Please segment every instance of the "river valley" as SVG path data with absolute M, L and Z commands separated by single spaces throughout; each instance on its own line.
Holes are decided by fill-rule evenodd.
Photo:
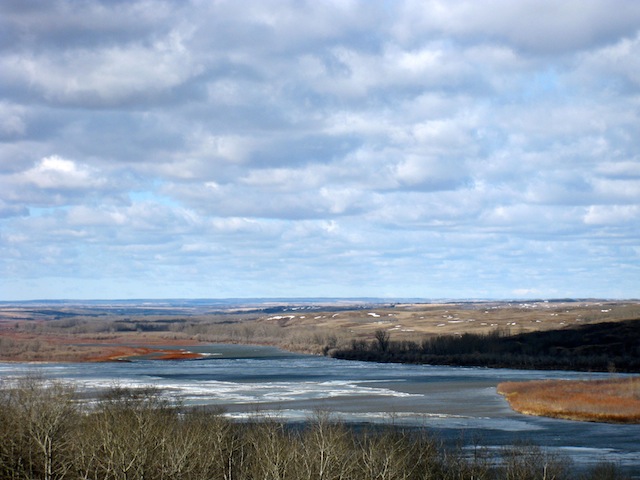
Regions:
M 513 412 L 503 397 L 496 393 L 496 384 L 505 381 L 551 379 L 578 379 L 603 378 L 610 374 L 557 371 L 523 371 L 519 370 L 369 363 L 290 353 L 270 347 L 227 345 L 201 345 L 190 349 L 206 356 L 199 360 L 161 361 L 140 358 L 124 362 L 86 363 L 0 363 L 0 378 L 4 380 L 30 374 L 74 383 L 87 399 L 114 385 L 132 387 L 154 386 L 175 400 L 187 405 L 209 405 L 222 407 L 228 416 L 241 420 L 257 415 L 274 415 L 291 422 L 305 421 L 318 410 L 327 410 L 337 419 L 354 423 L 394 424 L 429 429 L 449 443 L 462 443 L 469 448 L 476 444 L 492 449 L 524 442 L 530 442 L 569 457 L 579 464 L 588 465 L 604 460 L 614 462 L 626 470 L 640 476 L 640 425 L 613 425 L 601 423 L 587 423 L 526 416 Z

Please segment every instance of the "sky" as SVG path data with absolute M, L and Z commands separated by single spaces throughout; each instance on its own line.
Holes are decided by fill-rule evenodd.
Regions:
M 1 0 L 0 5 L 0 300 L 61 299 L 331 297 L 531 299 L 535 298 L 640 298 L 640 2 L 629 0 L 241 0 Z

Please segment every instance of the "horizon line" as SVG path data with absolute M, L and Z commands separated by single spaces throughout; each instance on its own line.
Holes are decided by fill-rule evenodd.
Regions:
M 208 303 L 250 302 L 267 303 L 279 302 L 288 303 L 297 302 L 301 303 L 320 302 L 362 302 L 385 303 L 453 303 L 510 302 L 578 302 L 582 301 L 599 302 L 625 301 L 638 302 L 640 298 L 588 297 L 506 297 L 502 298 L 480 297 L 407 297 L 349 296 L 345 297 L 333 296 L 316 296 L 269 297 L 251 296 L 249 297 L 153 297 L 147 298 L 143 297 L 137 298 L 40 298 L 16 300 L 0 300 L 0 304 L 53 303 L 66 303 L 70 304 L 86 302 L 91 303 L 175 303 L 179 302 L 188 303 Z

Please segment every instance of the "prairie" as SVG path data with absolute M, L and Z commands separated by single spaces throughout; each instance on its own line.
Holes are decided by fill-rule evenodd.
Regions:
M 0 361 L 99 361 L 153 352 L 176 353 L 164 347 L 184 346 L 188 354 L 188 346 L 200 343 L 238 343 L 272 345 L 300 352 L 326 354 L 349 347 L 353 341 L 364 342 L 374 341 L 376 331 L 385 330 L 393 342 L 414 341 L 467 334 L 489 335 L 498 332 L 503 336 L 570 329 L 577 326 L 640 319 L 640 302 L 569 301 L 416 303 L 384 303 L 336 300 L 332 301 L 298 301 L 230 303 L 222 305 L 214 302 L 108 302 L 5 303 L 0 305 Z

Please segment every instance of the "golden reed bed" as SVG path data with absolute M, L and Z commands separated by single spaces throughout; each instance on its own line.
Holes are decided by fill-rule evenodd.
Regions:
M 640 423 L 640 377 L 579 381 L 556 380 L 521 382 L 506 382 L 498 385 L 498 393 L 504 395 L 512 409 L 524 414 L 585 421 L 619 423 Z

